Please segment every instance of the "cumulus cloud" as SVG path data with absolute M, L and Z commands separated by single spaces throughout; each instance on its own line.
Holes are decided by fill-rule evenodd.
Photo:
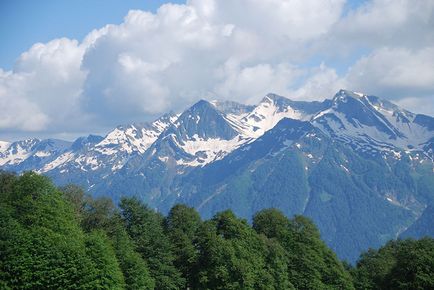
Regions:
M 216 90 L 217 96 L 223 96 L 229 99 L 242 100 L 248 103 L 255 103 L 260 98 L 272 91 L 282 95 L 287 95 L 291 84 L 302 72 L 298 69 L 288 64 L 283 63 L 275 65 L 265 64 L 263 63 L 252 66 L 241 67 L 239 64 L 232 64 L 231 62 L 227 62 L 222 69 L 221 73 L 223 81 L 217 85 Z
M 405 48 L 383 48 L 375 50 L 370 54 L 359 59 L 349 70 L 346 76 L 342 81 L 343 87 L 350 87 L 355 90 L 378 95 L 392 100 L 402 107 L 414 112 L 433 115 L 434 111 L 434 47 L 428 47 L 414 50 Z
M 344 80 L 338 76 L 335 69 L 328 67 L 322 62 L 319 67 L 315 67 L 305 72 L 305 78 L 302 83 L 302 86 L 288 94 L 292 98 L 304 100 L 318 100 L 322 99 L 326 97 L 330 98 L 334 94 L 340 89 L 346 87 Z
M 379 0 L 367 1 L 352 10 L 344 12 L 345 0 L 266 0 L 192 0 L 183 5 L 165 4 L 154 13 L 132 9 L 120 25 L 109 25 L 91 32 L 80 42 L 66 38 L 56 39 L 45 44 L 36 44 L 19 58 L 12 71 L 0 71 L 0 104 L 4 111 L 0 116 L 0 129 L 4 131 L 28 132 L 33 131 L 46 135 L 83 132 L 83 127 L 95 132 L 118 124 L 149 119 L 169 110 L 179 110 L 201 98 L 216 98 L 255 103 L 268 92 L 274 92 L 294 99 L 309 100 L 327 98 L 341 87 L 362 91 L 391 98 L 417 111 L 419 99 L 431 100 L 434 93 L 434 36 L 431 31 L 434 26 L 434 2 L 429 0 L 412 1 L 408 0 Z M 342 69 L 341 59 L 354 59 Z M 434 110 L 430 109 L 426 113 L 432 114 Z
M 430 96 L 422 97 L 406 97 L 395 101 L 396 104 L 413 112 L 416 112 L 424 114 L 431 115 L 432 117 L 434 110 L 434 104 L 432 94 Z
M 79 45 L 77 41 L 63 38 L 54 40 L 46 44 L 39 43 L 34 45 L 26 52 L 21 55 L 14 67 L 13 71 L 5 72 L 0 70 L 0 100 L 2 111 L 0 118 L 0 129 L 7 130 L 39 131 L 48 129 L 53 123 L 68 124 L 70 118 L 77 114 L 82 115 L 78 110 L 80 96 L 82 89 L 82 84 L 85 78 L 85 74 L 80 68 L 81 59 L 84 51 Z
M 300 46 L 325 33 L 331 25 L 338 20 L 343 4 L 342 0 L 321 1 L 192 1 L 184 5 L 165 4 L 154 14 L 142 11 L 130 11 L 122 25 L 104 28 L 101 37 L 96 39 L 91 48 L 85 54 L 82 68 L 88 72 L 84 88 L 86 109 L 91 112 L 100 114 L 102 119 L 107 112 L 122 119 L 127 114 L 137 119 L 146 114 L 154 114 L 170 109 L 179 109 L 199 98 L 211 96 L 223 99 L 230 99 L 246 102 L 255 102 L 271 91 L 286 94 L 300 73 L 300 69 L 293 63 L 302 59 L 305 52 L 299 50 Z
M 356 46 L 375 47 L 388 46 L 392 45 L 413 48 L 419 48 L 423 46 L 434 44 L 434 36 L 431 31 L 434 26 L 434 19 L 433 15 L 434 7 L 434 1 L 428 0 L 420 0 L 416 1 L 404 0 L 374 0 L 372 1 L 367 1 L 357 9 L 351 11 L 336 24 L 330 38 L 337 41 L 341 44 L 352 47 Z
M 26 81 L 24 76 L 22 76 L 0 70 L 0 102 L 2 110 L 2 115 L 0 119 L 0 128 L 15 128 L 19 130 L 25 130 L 34 131 L 43 129 L 45 127 L 49 120 L 48 116 L 42 112 L 36 104 L 28 99 L 25 93 L 21 89 Z
M 434 46 L 417 50 L 411 50 L 403 48 L 382 48 L 374 51 L 370 54 L 361 58 L 351 67 L 346 78 L 347 84 L 352 86 L 357 90 L 365 90 L 374 91 L 391 98 L 396 98 L 420 96 L 425 96 L 433 93 L 434 79 Z

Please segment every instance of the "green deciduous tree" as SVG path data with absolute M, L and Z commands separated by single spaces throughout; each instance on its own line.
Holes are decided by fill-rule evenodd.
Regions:
M 72 185 L 57 189 L 48 178 L 29 172 L 20 176 L 0 171 L 0 289 L 211 289 L 362 289 L 434 289 L 434 238 L 391 241 L 376 251 L 372 249 L 362 254 L 355 267 L 339 261 L 333 251 L 325 245 L 316 226 L 307 217 L 297 216 L 289 219 L 277 209 L 266 209 L 259 212 L 253 217 L 253 227 L 244 219 L 237 218 L 231 210 L 218 213 L 210 220 L 202 221 L 197 211 L 185 205 L 174 205 L 166 218 L 134 198 L 123 199 L 118 209 L 108 198 L 93 199 L 78 187 Z
M 135 245 L 131 240 L 124 227 L 122 219 L 116 214 L 112 219 L 112 221 L 108 231 L 110 237 L 121 269 L 124 277 L 126 289 L 135 290 L 147 290 L 154 289 L 155 285 L 155 280 L 150 275 L 147 263 L 135 249 Z
M 0 245 L 2 254 L 1 269 L 5 277 L 5 283 L 12 288 L 33 289 L 85 289 L 91 287 L 94 270 L 90 258 L 86 255 L 84 235 L 75 219 L 72 207 L 62 198 L 61 194 L 51 183 L 48 179 L 33 173 L 27 173 L 16 179 L 8 194 L 10 203 L 2 203 L 2 209 L 1 238 Z
M 356 266 L 352 271 L 355 283 L 356 289 L 434 289 L 434 239 L 430 238 L 424 238 L 420 240 L 410 240 L 412 239 L 393 241 L 389 242 L 384 246 L 377 250 L 372 249 L 362 254 Z
M 96 230 L 86 235 L 85 246 L 86 244 L 86 252 L 91 260 L 93 268 L 93 273 L 92 287 L 95 289 L 124 289 L 124 278 L 114 251 L 110 241 L 104 231 Z
M 136 249 L 147 262 L 151 275 L 155 280 L 156 289 L 178 289 L 184 286 L 185 281 L 181 276 L 181 272 L 173 265 L 174 257 L 171 251 L 171 247 L 168 238 L 165 236 L 163 226 L 163 217 L 136 199 L 132 198 L 125 198 L 121 200 L 120 206 L 123 220 L 127 232 L 136 246 Z
M 257 213 L 253 219 L 253 226 L 256 231 L 267 236 L 268 238 L 277 240 L 281 246 L 285 249 L 287 262 L 289 281 L 294 285 L 296 289 L 353 289 L 351 278 L 333 252 L 321 241 L 319 232 L 313 223 L 307 218 L 300 216 L 296 216 L 290 220 L 285 217 L 279 210 L 273 209 L 267 209 Z
M 275 280 L 278 270 L 273 273 L 270 269 L 271 264 L 267 264 L 267 259 L 273 254 L 267 252 L 267 245 L 261 237 L 249 226 L 245 220 L 240 220 L 230 211 L 224 211 L 216 215 L 213 219 L 202 224 L 198 233 L 198 240 L 197 244 L 199 251 L 199 257 L 197 269 L 196 289 L 278 289 L 282 285 L 289 285 L 286 282 L 279 279 Z
M 181 204 L 173 206 L 165 220 L 165 229 L 171 244 L 171 249 L 174 256 L 174 264 L 180 271 L 183 277 L 186 281 L 186 287 L 192 287 L 193 284 L 194 268 L 197 263 L 198 255 L 198 251 L 195 246 L 195 242 L 197 239 L 197 231 L 201 223 L 201 219 L 198 213 L 195 209 Z

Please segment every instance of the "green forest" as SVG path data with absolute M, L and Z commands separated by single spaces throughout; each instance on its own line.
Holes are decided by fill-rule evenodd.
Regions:
M 28 172 L 19 176 L 8 172 L 0 172 L 0 289 L 253 289 L 434 289 L 434 240 L 429 238 L 390 241 L 380 249 L 371 249 L 362 254 L 355 265 L 340 261 L 335 254 L 321 239 L 318 229 L 308 218 L 301 216 L 288 218 L 276 209 L 266 209 L 255 214 L 251 224 L 237 217 L 229 210 L 218 213 L 210 220 L 202 220 L 196 209 L 180 204 L 173 206 L 166 217 L 135 198 L 123 198 L 117 206 L 108 198 L 92 198 L 79 187 L 73 185 L 57 188 L 47 177 Z

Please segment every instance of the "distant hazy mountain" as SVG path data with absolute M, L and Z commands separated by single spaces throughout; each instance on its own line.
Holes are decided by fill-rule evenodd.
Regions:
M 299 102 L 269 93 L 256 107 L 226 101 L 200 101 L 180 114 L 168 113 L 152 123 L 141 123 L 119 126 L 104 137 L 90 135 L 78 139 L 72 143 L 53 139 L 43 140 L 32 139 L 10 143 L 0 141 L 0 168 L 20 172 L 27 170 L 34 170 L 52 177 L 57 184 L 78 183 L 97 196 L 107 195 L 118 201 L 122 195 L 135 195 L 162 211 L 167 211 L 175 202 L 183 202 L 195 206 L 206 218 L 226 208 L 234 209 L 235 213 L 250 219 L 253 213 L 263 208 L 277 207 L 288 215 L 303 214 L 312 218 L 320 228 L 323 238 L 341 257 L 352 261 L 366 248 L 379 246 L 388 240 L 400 236 L 414 236 L 433 235 L 434 197 L 434 117 L 412 113 L 378 97 L 342 90 L 331 99 L 320 102 Z

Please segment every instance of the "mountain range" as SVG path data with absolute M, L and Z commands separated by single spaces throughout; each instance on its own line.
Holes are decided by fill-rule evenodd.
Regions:
M 250 220 L 253 214 L 262 208 L 276 207 L 289 216 L 302 214 L 312 218 L 319 228 L 323 239 L 343 259 L 354 262 L 362 250 L 379 247 L 389 240 L 400 237 L 434 236 L 434 117 L 412 113 L 384 99 L 341 89 L 332 99 L 310 102 L 295 101 L 273 94 L 266 95 L 258 105 L 246 105 L 228 101 L 199 101 L 181 113 L 169 113 L 152 122 L 140 123 L 118 126 L 104 137 L 93 135 L 79 138 L 73 142 L 51 139 L 31 139 L 14 142 L 0 142 L 0 169 L 18 172 L 33 170 L 50 177 L 59 185 L 74 183 L 82 186 L 94 196 L 109 196 L 117 202 L 123 196 L 136 196 L 160 211 L 166 212 L 176 203 L 185 203 L 194 207 L 206 218 L 229 207 L 238 215 Z

